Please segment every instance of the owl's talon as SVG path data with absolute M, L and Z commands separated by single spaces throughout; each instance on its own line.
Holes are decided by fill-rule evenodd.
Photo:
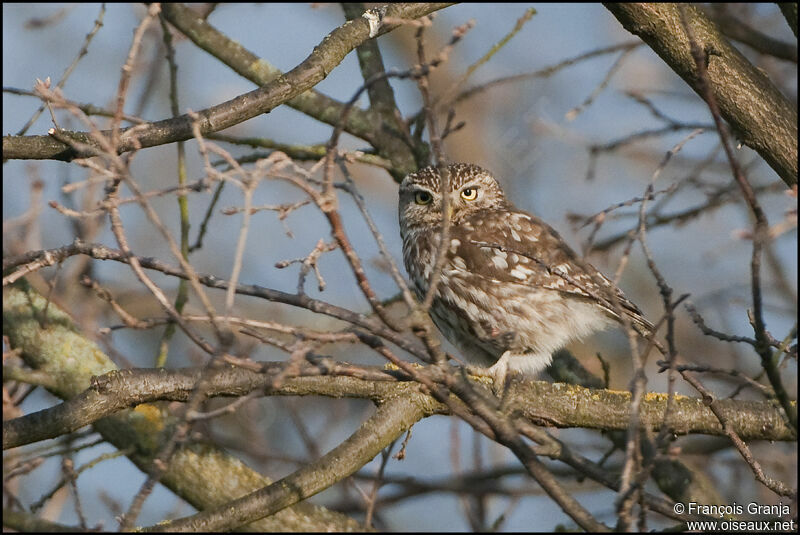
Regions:
M 465 368 L 467 372 L 474 380 L 488 385 L 492 390 L 495 395 L 500 395 L 505 389 L 506 377 L 506 373 L 498 373 L 501 371 L 492 367 L 488 368 L 474 365 L 466 365 Z
M 388 362 L 384 363 L 384 370 L 396 371 L 400 371 L 400 367 L 395 364 L 391 362 Z M 415 368 L 421 368 L 425 367 L 422 364 L 413 362 L 408 362 L 407 364 Z
M 489 368 L 479 366 L 471 365 L 466 365 L 465 369 L 468 375 L 472 376 L 479 379 L 492 378 L 493 380 L 494 376 L 492 372 L 491 372 Z

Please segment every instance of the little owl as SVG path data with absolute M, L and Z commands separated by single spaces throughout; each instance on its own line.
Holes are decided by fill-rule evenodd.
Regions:
M 430 311 L 434 322 L 445 337 L 457 347 L 468 361 L 486 367 L 498 386 L 504 384 L 508 371 L 534 376 L 549 365 L 552 353 L 574 339 L 579 339 L 619 321 L 622 313 L 641 334 L 650 333 L 652 326 L 612 282 L 590 265 L 582 261 L 552 228 L 537 218 L 515 208 L 506 198 L 499 184 L 489 172 L 475 165 L 459 163 L 449 166 L 448 208 L 449 240 L 445 259 Z M 404 263 L 418 297 L 423 300 L 429 286 L 441 237 L 443 200 L 441 193 L 442 178 L 437 167 L 428 167 L 404 177 L 399 190 L 399 213 Z

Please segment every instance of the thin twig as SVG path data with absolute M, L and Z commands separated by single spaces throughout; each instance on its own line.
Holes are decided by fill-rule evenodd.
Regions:
M 64 87 L 69 77 L 80 61 L 88 52 L 89 45 L 103 24 L 106 7 L 105 3 L 102 3 L 99 13 L 95 21 L 92 29 L 86 36 L 82 46 L 77 56 L 64 72 L 55 87 L 60 89 Z M 46 105 L 42 104 L 24 126 L 15 135 L 20 136 L 24 135 L 27 131 L 35 122 L 44 110 Z

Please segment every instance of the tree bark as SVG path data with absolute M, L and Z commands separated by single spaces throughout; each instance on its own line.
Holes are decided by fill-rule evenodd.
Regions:
M 766 76 L 747 60 L 725 37 L 713 23 L 697 8 L 687 4 L 685 8 L 686 17 L 700 46 L 707 54 L 709 80 L 723 117 L 732 127 L 738 139 L 758 152 L 789 186 L 797 184 L 798 166 L 797 137 L 797 109 Z M 620 21 L 625 29 L 641 38 L 693 89 L 700 94 L 695 64 L 691 54 L 689 38 L 683 24 L 679 5 L 672 3 L 626 3 L 616 4 L 608 3 L 604 6 Z

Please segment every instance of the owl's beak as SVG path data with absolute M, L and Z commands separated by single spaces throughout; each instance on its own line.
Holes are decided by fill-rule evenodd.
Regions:
M 448 220 L 452 220 L 453 210 L 452 202 L 448 204 L 446 211 L 447 218 Z

